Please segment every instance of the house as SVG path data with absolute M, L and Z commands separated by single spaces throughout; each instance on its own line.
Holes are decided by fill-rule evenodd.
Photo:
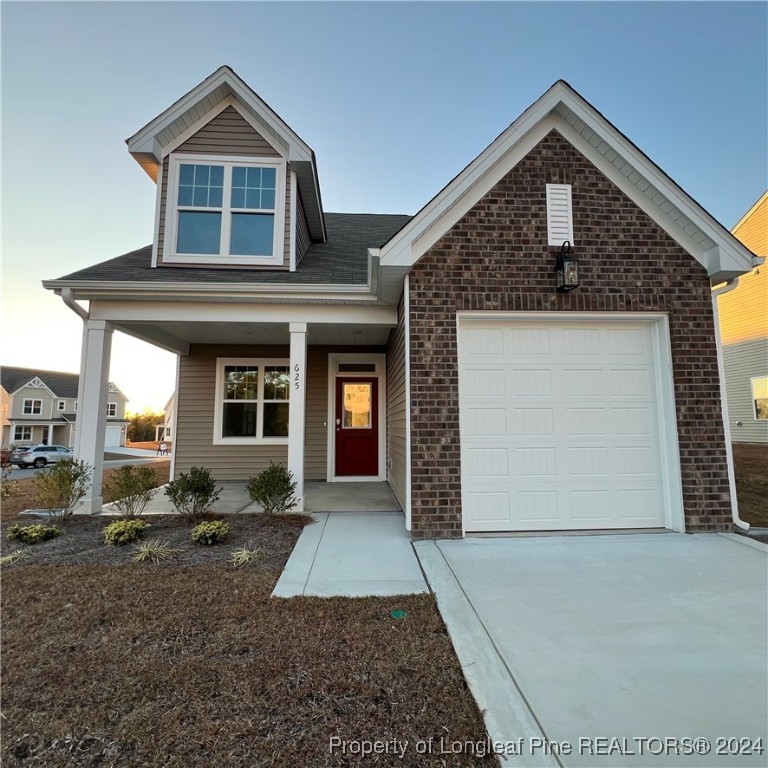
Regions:
M 173 426 L 175 422 L 175 391 L 170 397 L 167 402 L 164 409 L 164 422 L 155 426 L 155 441 L 171 441 L 173 438 Z
M 722 345 L 730 434 L 733 442 L 768 443 L 768 266 L 763 264 L 733 281 L 726 289 L 717 289 L 719 308 L 719 325 Z M 766 191 L 733 228 L 732 233 L 751 251 L 764 259 L 768 256 L 768 191 Z
M 76 374 L 6 366 L 0 369 L 0 411 L 2 427 L 2 447 L 7 448 L 11 445 L 31 445 L 40 444 L 74 446 L 80 402 L 78 391 L 80 377 Z M 111 381 L 105 387 L 105 403 L 102 420 L 105 426 L 103 446 L 108 447 L 125 446 L 126 431 L 125 408 L 127 398 Z
M 468 532 L 639 528 L 705 531 L 729 529 L 736 518 L 729 475 L 730 447 L 724 437 L 711 286 L 751 271 L 754 256 L 566 82 L 558 81 L 413 216 L 328 213 L 324 210 L 315 155 L 307 143 L 230 68 L 224 65 L 127 140 L 128 151 L 157 185 L 153 244 L 44 284 L 84 318 L 85 332 L 83 371 L 86 393 L 105 402 L 102 388 L 114 328 L 178 354 L 173 472 L 204 464 L 220 479 L 243 479 L 276 461 L 286 463 L 297 482 L 301 508 L 305 481 L 388 481 L 414 537 L 459 537 Z M 97 464 L 103 420 L 84 422 L 79 454 Z M 86 507 L 98 511 L 101 492 L 97 473 Z

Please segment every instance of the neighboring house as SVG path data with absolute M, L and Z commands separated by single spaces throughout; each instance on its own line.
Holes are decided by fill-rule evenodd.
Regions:
M 719 319 L 725 374 L 725 382 L 731 438 L 735 442 L 768 443 L 768 264 L 763 263 L 739 278 L 733 289 L 727 292 L 719 291 Z M 748 248 L 759 257 L 768 258 L 768 190 L 759 199 L 733 228 L 732 233 Z
M 43 284 L 84 317 L 85 386 L 99 398 L 114 328 L 178 354 L 174 473 L 208 465 L 219 480 L 248 478 L 274 461 L 286 463 L 296 480 L 301 508 L 305 481 L 387 481 L 395 492 L 414 537 L 460 537 L 466 532 L 540 530 L 664 528 L 693 531 L 724 530 L 732 525 L 729 445 L 724 438 L 711 286 L 750 271 L 753 255 L 571 87 L 559 80 L 414 216 L 325 213 L 312 149 L 229 68 L 223 66 L 128 140 L 128 150 L 158 186 L 153 245 Z M 556 290 L 556 262 L 566 240 L 577 258 L 580 285 L 569 293 Z M 82 457 L 98 462 L 99 419 L 83 424 Z M 97 481 L 86 502 L 89 509 L 101 508 Z M 561 270 L 568 280 L 574 273 L 571 260 Z M 87 313 L 76 301 L 90 301 Z
M 155 427 L 156 432 L 155 437 L 155 441 L 172 441 L 175 421 L 175 391 L 166 403 L 164 411 L 164 423 Z
M 29 445 L 40 444 L 74 446 L 77 429 L 77 419 L 80 411 L 78 397 L 79 376 L 75 374 L 5 366 L 0 369 L 0 398 L 2 413 L 2 447 L 6 449 L 10 445 Z M 105 389 L 105 405 L 103 409 L 105 429 L 104 447 L 124 446 L 126 433 L 125 406 L 128 398 L 110 381 Z

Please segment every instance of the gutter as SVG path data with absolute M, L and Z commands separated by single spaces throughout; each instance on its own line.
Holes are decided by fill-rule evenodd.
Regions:
M 737 527 L 746 532 L 751 525 L 739 517 L 735 478 L 734 464 L 728 408 L 726 394 L 726 387 L 722 344 L 719 321 L 719 305 L 718 300 L 720 296 L 733 290 L 738 286 L 739 277 L 729 280 L 724 284 L 712 290 L 712 297 L 716 342 L 721 404 L 721 410 L 726 444 L 727 466 L 733 523 Z

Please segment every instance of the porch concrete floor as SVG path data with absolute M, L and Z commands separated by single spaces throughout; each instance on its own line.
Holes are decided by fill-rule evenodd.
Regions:
M 387 482 L 351 482 L 331 483 L 312 481 L 305 483 L 305 512 L 400 512 L 400 507 Z M 217 483 L 217 487 L 221 487 L 221 496 L 211 509 L 212 514 L 261 513 L 263 509 L 249 498 L 244 481 L 223 481 Z M 175 514 L 175 510 L 161 486 L 144 513 L 148 515 Z M 111 504 L 105 504 L 102 514 L 107 515 L 117 514 Z

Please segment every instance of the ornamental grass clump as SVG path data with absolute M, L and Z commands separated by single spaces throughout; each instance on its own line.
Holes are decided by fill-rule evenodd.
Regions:
M 133 562 L 153 562 L 157 564 L 176 560 L 183 550 L 172 548 L 169 541 L 158 539 L 152 539 L 136 544 L 132 558 Z
M 34 481 L 37 502 L 41 508 L 48 510 L 52 516 L 57 517 L 71 516 L 76 506 L 85 496 L 91 484 L 92 472 L 92 467 L 83 461 L 69 458 L 61 460 L 56 463 L 48 470 L 39 473 L 35 476 Z
M 106 544 L 114 546 L 121 546 L 133 542 L 144 534 L 150 525 L 142 520 L 131 519 L 133 520 L 119 520 L 107 525 L 104 529 L 104 538 Z
M 113 471 L 104 484 L 104 491 L 123 519 L 133 519 L 140 516 L 145 510 L 157 491 L 157 476 L 152 468 L 145 466 L 139 466 L 123 465 Z
M 18 524 L 14 524 L 7 530 L 6 537 L 9 540 L 17 540 L 26 544 L 32 545 L 47 541 L 59 537 L 62 533 L 61 529 L 55 526 L 49 526 L 42 524 L 34 524 L 26 526 L 21 526 Z
M 198 524 L 192 531 L 192 541 L 196 544 L 209 546 L 216 544 L 224 540 L 230 534 L 230 528 L 229 524 L 223 521 L 209 521 Z
M 214 480 L 209 469 L 202 467 L 192 467 L 189 474 L 180 473 L 178 479 L 170 482 L 166 486 L 165 493 L 178 513 L 187 519 L 195 519 L 206 513 L 219 498 L 222 488 L 216 489 Z
M 265 559 L 267 554 L 262 548 L 254 546 L 253 542 L 249 541 L 246 546 L 237 549 L 232 552 L 230 558 L 230 562 L 236 567 L 250 566 Z
M 291 472 L 282 465 L 270 462 L 270 466 L 255 477 L 250 477 L 246 487 L 251 499 L 256 502 L 262 507 L 265 514 L 274 514 L 287 513 L 296 506 L 297 501 L 294 495 L 297 485 Z

